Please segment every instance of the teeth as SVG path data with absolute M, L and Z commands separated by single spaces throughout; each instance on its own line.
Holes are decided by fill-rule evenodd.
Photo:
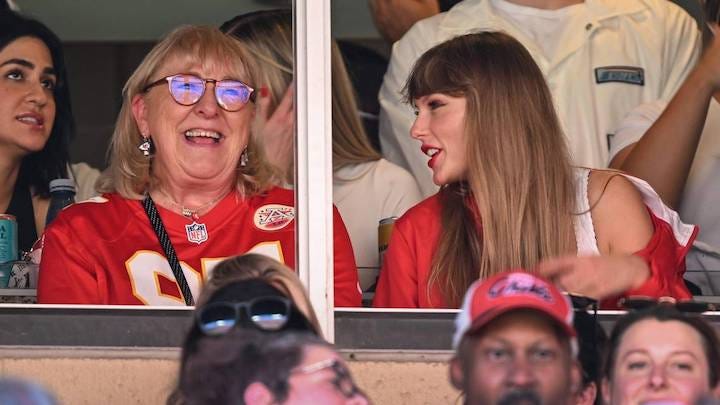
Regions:
M 37 118 L 29 116 L 26 116 L 18 118 L 19 121 L 35 125 L 39 125 L 39 121 Z
M 432 157 L 436 154 L 440 152 L 440 150 L 436 148 L 431 148 L 427 150 L 426 154 L 431 157 Z
M 221 136 L 218 132 L 211 131 L 200 129 L 192 129 L 185 132 L 185 136 L 188 137 L 205 137 L 214 139 L 219 140 Z

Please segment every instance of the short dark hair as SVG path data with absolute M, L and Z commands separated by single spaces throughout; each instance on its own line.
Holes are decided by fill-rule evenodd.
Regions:
M 661 322 L 674 321 L 680 322 L 690 327 L 700 335 L 709 368 L 708 380 L 710 387 L 716 387 L 720 381 L 718 370 L 720 366 L 720 343 L 717 333 L 710 324 L 703 320 L 700 316 L 687 314 L 681 312 L 671 305 L 658 305 L 642 310 L 631 312 L 619 319 L 616 323 L 610 337 L 604 368 L 604 375 L 607 379 L 611 380 L 619 346 L 625 334 L 632 326 L 641 321 L 648 320 L 656 320 Z
M 69 159 L 69 145 L 75 130 L 72 112 L 68 82 L 61 41 L 47 26 L 36 20 L 21 15 L 11 10 L 0 10 L 0 50 L 4 49 L 10 43 L 22 37 L 32 37 L 41 40 L 47 47 L 51 56 L 57 81 L 53 93 L 56 106 L 55 120 L 48 140 L 43 149 L 27 156 L 22 161 L 17 181 L 30 187 L 34 194 L 45 197 L 49 196 L 49 182 L 55 178 L 68 178 L 67 166 Z
M 292 370 L 299 366 L 303 360 L 305 348 L 312 346 L 333 347 L 328 343 L 310 332 L 287 332 L 271 335 L 259 331 L 236 329 L 224 335 L 201 340 L 197 353 L 187 359 L 180 375 L 177 388 L 168 400 L 168 404 L 194 405 L 215 403 L 224 404 L 244 404 L 244 392 L 251 383 L 258 382 L 264 384 L 273 394 L 276 401 L 281 402 L 286 399 L 289 391 L 288 381 Z

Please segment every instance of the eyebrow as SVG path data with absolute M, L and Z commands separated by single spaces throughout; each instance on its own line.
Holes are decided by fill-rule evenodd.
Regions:
M 6 61 L 0 64 L 0 67 L 8 65 L 13 64 L 19 65 L 31 69 L 35 69 L 36 65 L 29 61 L 24 59 L 14 58 Z M 56 75 L 56 73 L 53 67 L 47 67 L 43 69 L 43 73 L 47 74 Z
M 628 357 L 633 354 L 641 354 L 649 356 L 649 352 L 644 349 L 634 349 L 625 353 L 621 358 L 621 360 L 625 360 Z M 669 356 L 684 355 L 688 355 L 695 359 L 699 359 L 697 355 L 693 352 L 688 350 L 677 350 L 671 352 Z

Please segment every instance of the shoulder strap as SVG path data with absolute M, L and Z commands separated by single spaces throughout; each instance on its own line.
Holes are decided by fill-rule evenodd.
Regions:
M 143 205 L 146 213 L 151 223 L 155 233 L 164 251 L 166 257 L 169 263 L 186 304 L 189 306 L 194 306 L 194 301 L 191 290 L 183 273 L 175 250 L 163 224 L 156 207 L 149 193 L 143 201 Z

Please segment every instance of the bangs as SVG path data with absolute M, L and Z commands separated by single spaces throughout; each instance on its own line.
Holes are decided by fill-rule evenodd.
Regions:
M 172 61 L 177 61 L 185 69 L 201 64 L 202 68 L 216 68 L 227 71 L 228 78 L 239 80 L 253 87 L 256 81 L 253 66 L 245 48 L 233 38 L 214 27 L 200 26 L 183 26 L 170 33 L 146 58 L 145 64 L 149 70 L 141 87 L 157 76 L 160 71 Z M 139 67 L 139 71 L 145 70 Z
M 403 101 L 408 104 L 413 104 L 413 100 L 434 93 L 440 93 L 452 96 L 463 96 L 466 92 L 468 79 L 466 74 L 463 73 L 463 67 L 453 55 L 450 55 L 447 48 L 440 48 L 436 46 L 425 53 L 418 60 L 414 66 L 402 91 Z

